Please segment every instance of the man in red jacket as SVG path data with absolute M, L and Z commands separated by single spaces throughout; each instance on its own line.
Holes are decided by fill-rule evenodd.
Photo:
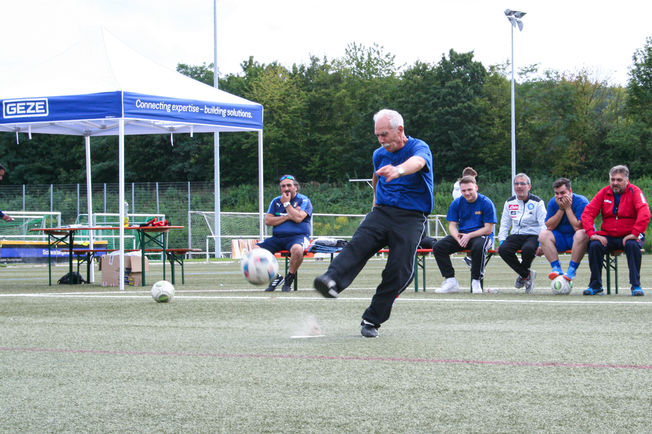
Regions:
M 647 201 L 640 188 L 629 183 L 629 169 L 625 166 L 619 165 L 610 169 L 610 184 L 600 190 L 586 207 L 582 215 L 581 220 L 584 229 L 590 240 L 588 249 L 589 263 L 591 274 L 589 288 L 583 291 L 583 295 L 595 295 L 603 292 L 601 275 L 605 253 L 616 250 L 624 250 L 627 258 L 632 296 L 644 296 L 640 281 L 640 271 L 642 255 L 640 250 L 643 246 L 645 238 L 645 231 L 650 220 L 650 211 Z M 601 213 L 602 217 L 601 229 L 597 232 L 594 225 L 595 217 Z

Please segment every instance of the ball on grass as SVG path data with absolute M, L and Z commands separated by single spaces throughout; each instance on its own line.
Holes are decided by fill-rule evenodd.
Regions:
M 151 291 L 152 298 L 159 303 L 166 303 L 171 301 L 174 296 L 175 290 L 174 286 L 168 281 L 163 280 L 157 282 L 153 284 Z

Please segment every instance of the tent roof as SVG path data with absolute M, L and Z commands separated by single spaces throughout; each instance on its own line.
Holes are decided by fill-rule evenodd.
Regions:
M 107 31 L 102 29 L 49 60 L 7 72 L 0 79 L 0 98 L 3 110 L 0 120 L 0 131 L 79 135 L 117 135 L 118 118 L 125 118 L 125 134 L 156 134 L 176 132 L 252 131 L 262 129 L 263 111 L 262 105 L 211 87 L 158 64 L 142 56 L 125 45 Z

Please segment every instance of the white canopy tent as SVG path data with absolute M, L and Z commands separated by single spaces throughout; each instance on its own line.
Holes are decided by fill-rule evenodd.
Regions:
M 102 29 L 56 56 L 44 62 L 0 73 L 0 101 L 2 105 L 0 132 L 14 132 L 18 143 L 20 133 L 26 133 L 30 139 L 32 133 L 85 136 L 89 222 L 92 222 L 90 143 L 90 136 L 118 135 L 119 139 L 119 221 L 124 221 L 124 135 L 161 134 L 219 132 L 233 132 L 258 131 L 259 206 L 259 231 L 262 238 L 264 226 L 263 179 L 263 106 L 214 88 L 154 63 L 129 48 L 107 31 Z M 120 273 L 124 276 L 124 228 L 120 228 Z M 124 281 L 120 278 L 120 290 L 124 289 Z

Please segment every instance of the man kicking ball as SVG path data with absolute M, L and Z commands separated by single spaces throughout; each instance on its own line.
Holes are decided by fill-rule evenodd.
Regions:
M 315 279 L 314 286 L 324 297 L 337 297 L 340 292 L 350 285 L 369 259 L 381 248 L 389 246 L 389 253 L 387 263 L 370 305 L 362 315 L 361 334 L 365 337 L 378 337 L 378 327 L 389 318 L 394 301 L 413 280 L 416 251 L 425 230 L 427 218 L 433 207 L 433 189 L 432 156 L 429 146 L 421 140 L 406 136 L 402 116 L 396 111 L 384 109 L 374 115 L 375 133 L 381 145 L 373 154 L 374 171 L 373 175 L 374 201 L 372 210 L 365 218 L 357 229 L 351 240 L 331 263 L 326 272 Z

